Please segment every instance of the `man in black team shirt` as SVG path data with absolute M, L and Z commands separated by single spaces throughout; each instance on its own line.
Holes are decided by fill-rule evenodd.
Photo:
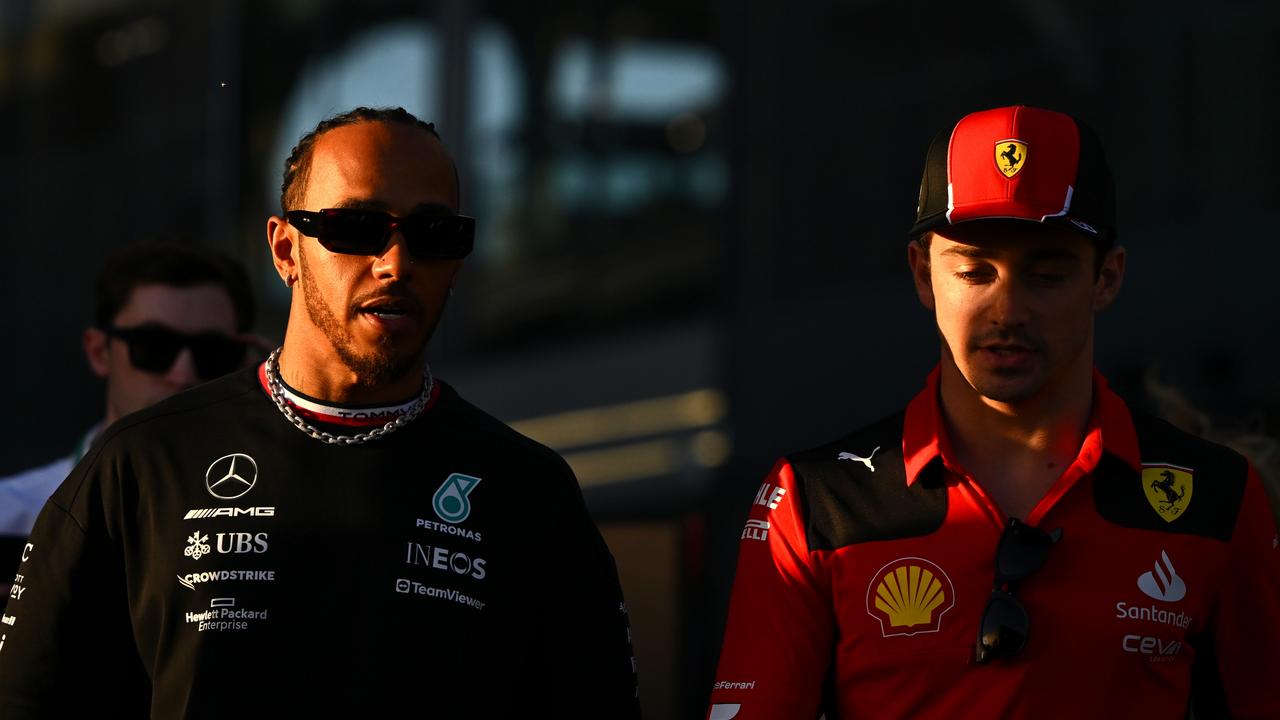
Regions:
M 471 406 L 426 369 L 423 353 L 473 239 L 473 221 L 459 215 L 456 171 L 433 128 L 403 111 L 360 108 L 320 124 L 300 141 L 285 166 L 281 216 L 269 218 L 266 231 L 276 269 L 294 294 L 284 343 L 263 365 L 185 393 L 117 422 L 75 469 L 37 520 L 0 631 L 0 717 L 65 717 L 109 707 L 133 718 L 362 717 L 405 711 L 436 719 L 527 716 L 623 718 L 639 716 L 627 620 L 612 558 L 587 513 L 573 475 L 561 458 Z

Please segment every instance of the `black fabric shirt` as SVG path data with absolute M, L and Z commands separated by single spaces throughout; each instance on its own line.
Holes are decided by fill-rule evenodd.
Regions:
M 86 715 L 171 718 L 374 716 L 397 711 L 434 719 L 527 716 L 626 718 L 639 716 L 627 618 L 613 560 L 588 514 L 572 472 L 559 456 L 476 409 L 444 385 L 427 411 L 401 430 L 361 446 L 324 445 L 290 425 L 248 369 L 168 400 L 112 425 L 51 499 L 36 522 L 0 627 L 0 717 L 16 719 Z

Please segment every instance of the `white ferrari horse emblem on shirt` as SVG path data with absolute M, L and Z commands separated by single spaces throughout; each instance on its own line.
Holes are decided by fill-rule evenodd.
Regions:
M 839 453 L 838 460 L 849 460 L 863 463 L 870 471 L 875 472 L 875 468 L 871 461 L 875 454 L 880 448 L 878 445 L 867 457 L 862 457 L 852 453 L 846 452 Z

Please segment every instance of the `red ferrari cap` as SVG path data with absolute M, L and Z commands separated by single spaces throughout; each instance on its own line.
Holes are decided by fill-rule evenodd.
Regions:
M 980 219 L 1011 218 L 1037 222 L 1064 224 L 1110 242 L 1116 235 L 1114 183 L 1100 142 L 1094 132 L 1067 114 L 1025 106 L 1013 106 L 972 113 L 962 118 L 952 129 L 938 135 L 929 148 L 921 187 L 916 221 L 910 232 L 913 236 L 942 226 Z

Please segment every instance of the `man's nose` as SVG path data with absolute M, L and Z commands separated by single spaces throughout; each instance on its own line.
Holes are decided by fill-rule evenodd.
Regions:
M 169 370 L 164 375 L 165 382 L 177 391 L 189 388 L 200 383 L 201 379 L 196 370 L 193 354 L 189 347 L 185 347 L 180 350 Z
M 1014 278 L 1005 277 L 994 286 L 990 317 L 993 325 L 1005 327 L 1018 327 L 1026 325 L 1030 319 L 1032 313 L 1030 291 L 1026 283 Z
M 406 241 L 402 233 L 397 229 L 393 229 L 389 235 L 387 245 L 380 254 L 376 256 L 373 266 L 374 277 L 385 278 L 406 279 L 412 272 L 413 260 Z

